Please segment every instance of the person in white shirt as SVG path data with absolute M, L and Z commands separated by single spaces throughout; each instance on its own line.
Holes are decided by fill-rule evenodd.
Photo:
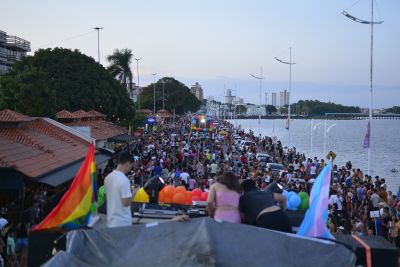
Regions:
M 107 227 L 116 227 L 127 226 L 132 225 L 132 215 L 130 206 L 133 200 L 132 194 L 130 186 L 130 182 L 126 175 L 132 169 L 132 165 L 131 158 L 128 152 L 121 152 L 118 159 L 118 164 L 117 168 L 106 177 L 104 182 L 107 205 Z
M 189 175 L 185 169 L 184 172 L 183 171 L 180 175 L 181 180 L 185 182 L 185 185 L 187 185 L 189 181 Z

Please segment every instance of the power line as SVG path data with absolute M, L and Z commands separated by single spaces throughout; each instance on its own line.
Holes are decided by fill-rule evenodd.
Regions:
M 354 3 L 350 6 L 350 7 L 345 10 L 346 11 L 350 10 L 352 8 L 362 0 L 358 0 Z
M 88 32 L 73 36 L 60 40 L 51 42 L 46 44 L 41 45 L 34 48 L 31 50 L 36 50 L 36 49 L 48 46 L 59 43 L 64 42 L 75 39 L 91 34 L 95 33 L 92 31 L 90 31 Z

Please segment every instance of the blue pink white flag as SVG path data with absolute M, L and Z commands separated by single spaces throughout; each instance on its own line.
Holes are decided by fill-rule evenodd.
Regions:
M 328 208 L 329 192 L 331 176 L 332 166 L 332 162 L 328 161 L 326 165 L 320 173 L 317 178 L 312 188 L 310 196 L 310 206 L 306 213 L 302 223 L 297 233 L 299 235 L 313 237 L 321 237 L 334 239 L 334 238 L 327 227 L 328 212 Z
M 364 141 L 363 148 L 369 148 L 370 144 L 370 121 L 369 123 L 368 121 L 367 130 Z

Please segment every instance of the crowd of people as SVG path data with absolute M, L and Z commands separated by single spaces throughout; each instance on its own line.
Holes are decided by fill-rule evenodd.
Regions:
M 290 220 L 285 212 L 286 202 L 281 190 L 310 193 L 314 181 L 325 165 L 325 159 L 309 158 L 294 148 L 284 147 L 281 142 L 271 137 L 262 137 L 235 127 L 226 121 L 215 121 L 215 131 L 191 131 L 191 116 L 182 116 L 177 121 L 164 122 L 150 128 L 130 142 L 115 147 L 117 152 L 104 169 L 98 169 L 98 179 L 99 187 L 106 183 L 106 199 L 110 200 L 115 189 L 107 188 L 107 180 L 116 175 L 115 170 L 122 172 L 124 176 L 119 174 L 118 181 L 123 185 L 141 187 L 153 177 L 161 177 L 166 185 L 183 186 L 189 191 L 198 188 L 208 193 L 208 215 L 214 219 L 237 223 L 245 223 L 286 232 L 291 232 Z M 387 190 L 385 178 L 366 176 L 349 161 L 345 166 L 338 166 L 333 162 L 332 176 L 329 199 L 328 227 L 333 234 L 381 235 L 400 248 L 400 191 L 395 193 Z M 30 210 L 28 218 L 21 222 L 10 225 L 4 218 L 0 217 L 1 238 L 0 243 L 1 262 L 0 267 L 4 266 L 4 261 L 8 262 L 8 266 L 26 266 L 26 254 L 29 226 L 36 224 L 54 207 L 67 188 L 58 189 L 50 194 L 46 188 L 38 188 L 31 194 L 33 206 Z M 269 162 L 282 164 L 283 169 L 278 172 L 272 170 L 257 157 L 257 153 L 267 154 Z M 132 194 L 125 189 L 123 196 L 122 208 L 127 211 L 132 199 Z M 236 137 L 249 142 L 249 146 L 239 146 Z M 129 183 L 124 180 L 125 174 Z
M 190 132 L 190 117 L 183 116 L 178 122 L 158 124 L 156 129 L 150 130 L 122 148 L 131 154 L 133 162 L 132 171 L 128 174 L 133 184 L 142 185 L 150 178 L 156 176 L 162 177 L 166 183 L 176 186 L 184 186 L 189 190 L 198 188 L 209 193 L 209 208 L 210 216 L 232 222 L 246 222 L 245 213 L 241 210 L 246 202 L 244 197 L 246 190 L 243 186 L 251 180 L 258 191 L 265 191 L 272 182 L 289 191 L 310 193 L 314 181 L 325 165 L 325 159 L 308 158 L 294 147 L 290 148 L 284 147 L 281 142 L 271 137 L 256 136 L 252 131 L 246 132 L 240 128 L 236 128 L 227 121 L 216 121 L 215 132 Z M 337 234 L 380 235 L 400 247 L 400 212 L 399 193 L 395 194 L 387 190 L 385 179 L 364 174 L 349 161 L 343 166 L 333 165 L 329 205 L 328 227 L 332 233 Z M 274 172 L 256 158 L 257 153 L 264 153 L 270 156 L 269 161 L 283 165 L 283 170 L 278 173 Z M 241 149 L 235 142 L 234 135 L 256 144 Z M 250 207 L 258 206 L 252 213 L 257 212 L 256 217 L 264 210 L 260 210 L 262 200 L 253 203 Z M 274 199 L 266 208 L 274 210 L 275 203 L 279 200 L 276 193 Z M 116 163 L 116 158 L 104 172 L 104 178 Z M 262 196 L 263 201 L 270 197 Z M 256 224 L 253 218 L 249 223 Z

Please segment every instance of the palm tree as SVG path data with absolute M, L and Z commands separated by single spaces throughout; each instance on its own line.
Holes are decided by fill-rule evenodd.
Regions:
M 121 50 L 115 49 L 112 55 L 107 56 L 107 60 L 112 64 L 107 68 L 111 75 L 120 81 L 122 85 L 123 85 L 127 88 L 128 83 L 131 90 L 133 76 L 132 72 L 130 68 L 130 64 L 133 56 L 132 51 L 133 50 L 125 48 Z

